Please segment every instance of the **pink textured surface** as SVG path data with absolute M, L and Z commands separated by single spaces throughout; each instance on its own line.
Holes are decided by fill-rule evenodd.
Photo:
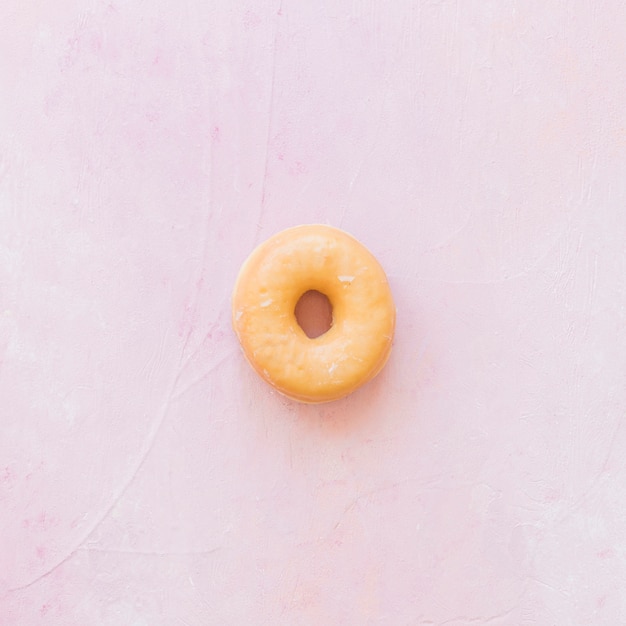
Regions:
M 626 428 L 626 118 L 626 8 L 621 0 L 528 1 L 266 1 L 104 2 L 3 0 L 0 4 L 0 471 L 0 625 L 112 626 L 237 624 L 546 625 L 626 623 Z M 324 406 L 301 406 L 275 395 L 245 364 L 229 324 L 229 293 L 240 264 L 256 243 L 287 225 L 321 221 L 348 229 L 374 252 L 389 274 L 399 312 L 393 358 L 377 380 L 348 399 Z

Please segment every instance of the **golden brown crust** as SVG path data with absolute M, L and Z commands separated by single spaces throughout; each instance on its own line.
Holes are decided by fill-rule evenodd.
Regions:
M 391 292 L 382 267 L 369 251 L 353 237 L 338 229 L 323 225 L 304 225 L 282 231 L 257 247 L 243 264 L 234 288 L 232 307 L 232 323 L 247 359 L 260 376 L 284 395 L 302 402 L 316 403 L 334 400 L 349 394 L 379 374 L 389 356 L 395 327 L 395 309 Z M 308 338 L 296 321 L 294 310 L 300 295 L 314 288 L 329 297 L 333 307 L 333 324 L 329 331 L 314 339 Z

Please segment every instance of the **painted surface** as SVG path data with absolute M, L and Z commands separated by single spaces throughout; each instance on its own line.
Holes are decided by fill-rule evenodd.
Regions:
M 620 1 L 286 1 L 101 2 L 4 0 L 0 5 L 0 446 L 0 625 L 111 626 L 238 624 L 546 625 L 626 623 L 626 79 L 626 6 Z M 239 266 L 254 245 L 285 226 L 321 221 L 347 229 L 372 249 L 388 272 L 398 307 L 397 339 L 390 363 L 377 380 L 348 399 L 321 407 L 301 406 L 274 395 L 243 361 L 229 324 L 229 294 Z

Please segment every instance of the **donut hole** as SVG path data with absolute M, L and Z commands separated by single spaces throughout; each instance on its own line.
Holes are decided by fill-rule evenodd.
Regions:
M 332 312 L 332 304 L 326 295 L 316 290 L 310 290 L 302 294 L 295 306 L 295 316 L 299 325 L 307 336 L 312 339 L 316 338 L 324 334 L 331 328 L 333 319 Z

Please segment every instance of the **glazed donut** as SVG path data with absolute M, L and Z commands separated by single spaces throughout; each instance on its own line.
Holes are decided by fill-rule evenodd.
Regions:
M 327 402 L 348 395 L 377 375 L 390 355 L 395 325 L 395 306 L 385 273 L 373 255 L 353 237 L 339 229 L 324 225 L 302 225 L 284 230 L 258 246 L 243 264 L 235 285 L 232 302 L 232 324 L 247 359 L 260 376 L 282 394 L 298 401 L 309 403 Z M 328 298 L 332 307 L 332 323 L 327 332 L 315 338 L 309 338 L 297 321 L 295 309 L 300 297 L 311 290 L 319 291 Z

